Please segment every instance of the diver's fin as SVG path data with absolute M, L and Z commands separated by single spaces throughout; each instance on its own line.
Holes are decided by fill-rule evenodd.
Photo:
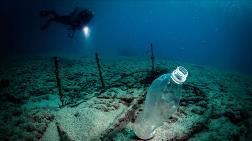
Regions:
M 40 13 L 40 17 L 54 16 L 56 17 L 57 15 L 55 11 L 53 10 L 41 10 Z
M 49 25 L 54 19 L 50 18 L 50 19 L 46 21 L 46 22 L 41 28 L 41 30 L 46 30 L 47 29 Z

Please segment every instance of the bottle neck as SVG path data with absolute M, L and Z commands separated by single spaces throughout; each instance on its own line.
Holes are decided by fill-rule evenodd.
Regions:
M 171 76 L 171 83 L 178 85 L 182 85 L 183 83 L 184 82 L 179 82 L 177 78 L 172 74 L 171 74 L 170 78 Z
M 183 67 L 179 66 L 180 67 L 176 67 L 178 68 L 174 70 L 171 74 L 171 78 L 175 83 L 179 84 L 183 84 L 185 82 L 188 75 L 188 71 Z

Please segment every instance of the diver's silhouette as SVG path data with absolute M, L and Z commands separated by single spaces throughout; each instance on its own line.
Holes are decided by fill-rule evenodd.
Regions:
M 67 35 L 72 38 L 73 37 L 76 30 L 81 30 L 84 26 L 88 24 L 92 18 L 93 18 L 94 14 L 90 9 L 85 9 L 81 11 L 78 10 L 78 8 L 76 8 L 68 15 L 58 15 L 54 10 L 40 11 L 40 16 L 43 17 L 49 17 L 49 18 L 46 22 L 41 28 L 42 30 L 46 30 L 51 22 L 56 22 L 69 26 L 68 30 L 69 30 L 72 32 Z

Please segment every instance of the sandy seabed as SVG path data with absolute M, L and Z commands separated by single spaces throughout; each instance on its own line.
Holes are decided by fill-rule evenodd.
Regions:
M 126 141 L 130 140 L 135 141 L 140 140 L 135 135 L 132 129 L 135 119 L 142 108 L 145 94 L 154 78 L 166 72 L 170 72 L 180 65 L 184 66 L 189 72 L 188 78 L 182 89 L 182 96 L 178 110 L 162 126 L 158 128 L 152 141 L 171 140 L 236 140 L 250 140 L 252 136 L 252 76 L 216 69 L 211 67 L 166 60 L 155 60 L 156 71 L 155 75 L 151 74 L 151 62 L 149 58 L 131 57 L 101 58 L 101 65 L 105 86 L 102 90 L 95 58 L 87 57 L 60 57 L 60 75 L 64 97 L 65 105 L 61 107 L 55 75 L 55 69 L 52 57 L 17 57 L 15 58 L 1 58 L 0 71 L 0 96 L 1 100 L 0 107 L 1 111 L 0 118 L 0 140 L 49 141 L 55 141 L 60 140 L 67 141 L 71 140 L 80 141 L 94 141 L 105 140 Z

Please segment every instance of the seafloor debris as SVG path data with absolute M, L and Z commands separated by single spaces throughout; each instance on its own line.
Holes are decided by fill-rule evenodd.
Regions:
M 58 122 L 56 122 L 57 129 L 59 133 L 60 139 L 62 141 L 74 141 L 67 133 L 63 128 L 63 126 L 62 128 Z
M 124 129 L 126 125 L 130 122 L 134 121 L 136 119 L 136 115 L 137 115 L 139 109 L 139 105 L 143 103 L 144 99 L 145 99 L 146 91 L 139 95 L 139 97 L 138 98 L 134 100 L 124 113 L 117 118 L 116 122 L 115 122 L 108 128 L 104 131 L 100 138 L 103 141 L 109 141 L 113 138 L 114 134 L 116 134 Z

